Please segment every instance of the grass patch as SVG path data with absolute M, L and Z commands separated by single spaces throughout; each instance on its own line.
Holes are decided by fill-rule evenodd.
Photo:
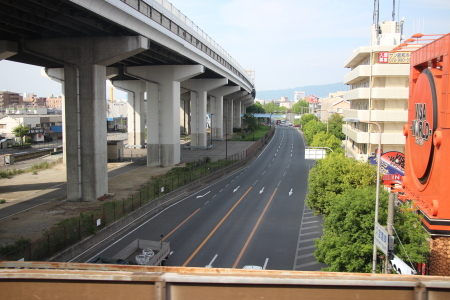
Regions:
M 2 204 L 6 203 L 6 200 L 4 199 L 0 199 L 0 204 Z
M 24 170 L 19 169 L 19 170 L 14 169 L 12 170 L 0 171 L 0 178 L 12 178 L 13 176 L 27 172 L 31 172 L 34 174 L 32 175 L 37 175 L 37 172 L 40 171 L 50 168 L 56 164 L 61 162 L 62 160 L 61 158 L 56 161 L 52 162 L 45 162 L 38 164 L 33 165 L 29 168 Z
M 245 141 L 254 141 L 258 140 L 262 137 L 270 130 L 270 126 L 260 126 L 260 128 L 253 133 L 252 132 L 244 136 L 240 139 L 238 140 Z

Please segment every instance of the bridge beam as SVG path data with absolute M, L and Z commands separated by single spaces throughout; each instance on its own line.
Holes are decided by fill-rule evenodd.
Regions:
M 207 106 L 207 92 L 214 89 L 226 85 L 229 79 L 223 78 L 219 79 L 191 79 L 181 83 L 182 88 L 190 90 L 191 96 L 191 142 L 190 147 L 207 148 L 206 120 Z
M 114 87 L 125 92 L 127 92 L 128 96 L 127 107 L 128 113 L 127 118 L 128 139 L 128 143 L 131 147 L 140 148 L 145 148 L 145 102 L 144 95 L 147 89 L 146 81 L 138 80 L 127 80 L 117 81 L 117 80 L 113 82 Z
M 180 163 L 180 82 L 184 81 L 188 79 L 204 72 L 204 67 L 200 65 L 166 65 L 164 66 L 147 66 L 129 67 L 125 69 L 125 74 L 142 80 L 147 81 L 147 166 L 170 166 Z
M 240 90 L 240 86 L 223 86 L 218 88 L 217 88 L 208 92 L 211 96 L 210 103 L 210 111 L 213 115 L 211 125 L 212 132 L 212 136 L 213 140 L 223 140 L 223 119 L 224 96 L 231 94 Z
M 18 47 L 17 43 L 5 40 L 0 40 L 0 60 L 6 59 L 18 53 Z
M 108 193 L 107 154 L 107 138 L 105 122 L 106 102 L 106 66 L 146 50 L 148 43 L 147 39 L 139 36 L 133 37 L 125 37 L 74 38 L 60 39 L 32 40 L 26 42 L 23 47 L 23 51 L 29 54 L 44 58 L 64 66 L 64 92 L 65 96 L 64 107 L 65 143 L 67 178 L 67 201 L 92 201 Z

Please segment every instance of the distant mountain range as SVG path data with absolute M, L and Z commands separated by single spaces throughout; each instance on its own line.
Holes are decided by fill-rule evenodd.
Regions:
M 305 92 L 305 96 L 314 95 L 320 97 L 327 97 L 329 93 L 334 93 L 340 91 L 345 91 L 350 90 L 348 86 L 342 83 L 332 83 L 334 84 L 315 85 L 299 87 L 292 88 L 288 89 L 272 90 L 260 91 L 256 90 L 256 98 L 261 99 L 271 100 L 272 99 L 277 100 L 283 97 L 288 97 L 289 100 L 294 100 L 294 92 L 296 91 Z

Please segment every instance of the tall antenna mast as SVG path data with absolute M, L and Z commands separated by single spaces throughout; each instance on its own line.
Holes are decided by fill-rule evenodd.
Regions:
M 378 32 L 379 18 L 379 2 L 378 0 L 374 0 L 374 10 L 373 19 L 373 23 L 375 26 L 376 31 Z
M 393 6 L 392 17 L 392 21 L 395 21 L 395 0 L 393 0 Z

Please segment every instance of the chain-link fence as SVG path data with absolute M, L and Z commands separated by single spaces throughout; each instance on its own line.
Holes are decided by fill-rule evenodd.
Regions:
M 81 213 L 79 217 L 68 219 L 44 233 L 42 237 L 33 241 L 21 237 L 13 244 L 0 247 L 0 260 L 15 260 L 38 261 L 45 260 L 72 245 L 96 233 L 100 230 L 144 206 L 145 204 L 146 211 L 154 211 L 170 203 L 165 196 L 187 185 L 195 187 L 218 178 L 225 173 L 242 166 L 255 156 L 262 146 L 266 144 L 273 134 L 273 127 L 267 134 L 245 151 L 230 156 L 226 159 L 213 162 L 206 158 L 195 162 L 189 163 L 184 167 L 174 167 L 162 177 L 152 177 L 149 184 L 143 187 L 129 198 L 118 201 L 106 202 L 97 210 L 85 213 Z

